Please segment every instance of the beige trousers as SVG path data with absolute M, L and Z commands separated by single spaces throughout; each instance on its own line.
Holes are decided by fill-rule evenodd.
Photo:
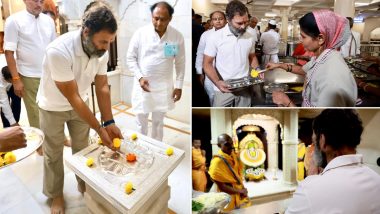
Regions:
M 48 198 L 54 198 L 63 195 L 64 176 L 63 153 L 64 144 L 63 143 L 65 139 L 64 128 L 64 124 L 66 123 L 70 134 L 72 147 L 72 155 L 88 146 L 89 131 L 90 127 L 85 121 L 80 118 L 74 110 L 61 112 L 55 111 L 46 111 L 42 109 L 39 109 L 40 122 L 40 128 L 45 134 L 45 139 L 43 144 L 44 162 L 43 192 Z M 78 176 L 77 178 L 78 184 L 84 187 L 84 183 Z
M 31 127 L 35 127 L 38 128 L 40 127 L 39 118 L 39 109 L 37 104 L 36 101 L 37 92 L 39 87 L 40 82 L 40 78 L 28 77 L 20 75 L 22 83 L 23 81 L 24 87 L 24 94 L 23 98 L 25 106 L 27 113 L 29 123 Z

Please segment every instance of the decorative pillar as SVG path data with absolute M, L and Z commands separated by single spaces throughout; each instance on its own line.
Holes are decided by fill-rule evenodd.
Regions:
M 268 154 L 267 152 L 268 164 L 268 171 L 274 171 L 278 169 L 278 148 L 279 144 L 278 139 L 278 124 L 273 121 L 264 128 L 266 128 L 267 136 Z
M 282 40 L 286 43 L 288 39 L 288 25 L 289 9 L 291 8 L 288 8 L 281 11 L 281 13 L 282 28 L 281 29 L 281 36 Z
M 298 21 L 300 20 L 294 20 L 292 21 L 293 29 L 293 35 L 292 35 L 295 40 L 296 38 L 296 41 L 299 41 L 300 39 L 300 30 Z
M 334 7 L 334 12 L 338 13 L 339 14 L 344 17 L 354 17 L 355 11 L 355 0 L 335 0 Z
M 211 141 L 213 154 L 216 154 L 219 148 L 217 145 L 217 139 L 219 135 L 225 133 L 231 136 L 232 138 L 232 127 L 231 114 L 231 110 L 227 109 L 210 109 L 211 125 Z
M 288 111 L 284 111 L 284 131 L 283 150 L 283 177 L 285 183 L 291 185 L 296 184 L 297 156 L 298 133 L 298 114 L 297 110 L 290 110 Z

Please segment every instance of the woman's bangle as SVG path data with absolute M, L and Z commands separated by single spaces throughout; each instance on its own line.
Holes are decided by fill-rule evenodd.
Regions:
M 289 107 L 292 102 L 291 99 L 290 101 L 287 105 L 286 107 Z

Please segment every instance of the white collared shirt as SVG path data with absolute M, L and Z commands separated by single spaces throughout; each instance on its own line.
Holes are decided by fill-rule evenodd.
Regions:
M 43 62 L 43 72 L 37 96 L 37 102 L 40 108 L 49 111 L 66 111 L 74 109 L 63 94 L 59 90 L 54 81 L 61 82 L 75 80 L 78 87 L 78 92 L 83 101 L 87 101 L 88 97 L 88 92 L 96 75 L 106 75 L 107 73 L 108 51 L 100 58 L 94 56 L 90 58 L 87 56 L 83 49 L 81 39 L 81 30 L 66 33 L 59 37 L 46 48 L 46 53 Z
M 255 45 L 258 41 L 258 34 L 256 30 L 256 28 L 251 28 L 253 27 L 248 26 L 246 30 L 246 31 L 252 35 L 254 39 L 255 43 Z
M 357 97 L 357 86 L 355 80 L 343 58 L 338 51 L 333 50 L 330 54 L 312 75 L 311 71 L 317 62 L 316 57 L 312 57 L 310 61 L 302 67 L 306 74 L 307 79 L 311 78 L 310 82 L 304 90 L 306 96 L 312 105 L 318 107 L 354 107 Z M 326 51 L 324 51 L 318 58 L 318 60 L 322 59 Z
M 197 50 L 196 57 L 195 67 L 196 69 L 196 73 L 200 75 L 203 74 L 203 64 L 204 52 L 206 45 L 207 38 L 213 33 L 215 32 L 215 28 L 213 26 L 213 28 L 205 32 L 201 35 Z
M 260 36 L 260 41 L 259 43 L 263 45 L 263 53 L 268 55 L 271 54 L 278 54 L 279 50 L 280 36 L 275 30 L 271 29 L 269 31 L 262 33 L 261 38 Z
M 380 175 L 375 172 L 363 164 L 363 156 L 359 154 L 354 155 L 347 155 L 339 156 L 330 161 L 322 173 L 319 175 L 308 176 L 305 180 L 300 183 L 294 195 L 291 203 L 285 212 L 288 214 L 320 214 L 360 214 L 380 214 L 380 208 L 379 198 L 380 190 Z
M 207 40 L 205 49 L 204 54 L 211 57 L 215 57 L 215 66 L 217 70 L 223 79 L 224 80 L 240 78 L 247 76 L 249 71 L 249 54 L 255 53 L 255 43 L 254 38 L 251 34 L 246 32 L 242 36 L 236 37 L 230 30 L 228 24 L 225 27 L 217 31 L 209 36 Z M 214 88 L 216 91 L 220 91 L 215 85 Z
M 341 47 L 341 53 L 344 58 L 351 56 L 361 55 L 360 54 L 360 33 L 351 30 L 351 33 L 348 39 L 344 45 L 342 46 Z M 351 50 L 350 48 L 351 45 Z
M 55 25 L 52 18 L 42 13 L 39 14 L 38 18 L 24 10 L 9 16 L 6 20 L 4 30 L 4 50 L 14 51 L 16 52 L 17 60 L 16 60 L 18 71 L 21 75 L 29 77 L 41 77 L 42 71 L 42 62 L 46 46 L 56 38 Z

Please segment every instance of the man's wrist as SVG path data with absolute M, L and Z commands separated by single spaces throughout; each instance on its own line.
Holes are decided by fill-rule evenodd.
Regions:
M 111 120 L 108 120 L 104 122 L 103 121 L 102 127 L 105 127 L 115 124 L 115 123 L 114 119 L 109 119 Z

